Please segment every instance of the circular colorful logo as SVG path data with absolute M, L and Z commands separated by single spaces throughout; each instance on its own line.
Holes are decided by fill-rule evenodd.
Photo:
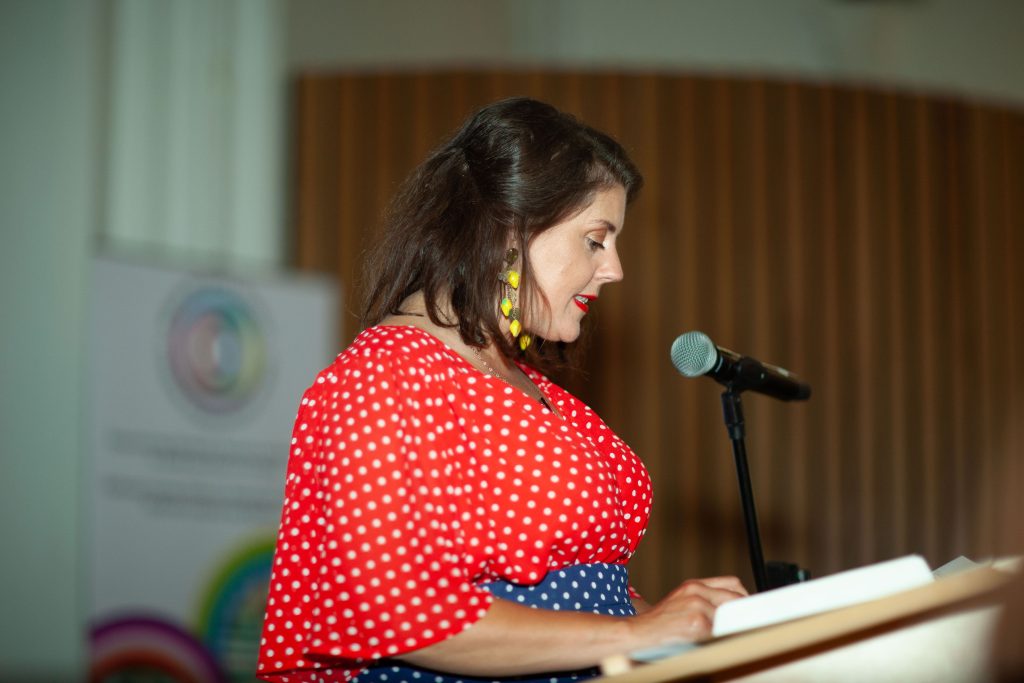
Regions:
M 210 652 L 230 681 L 251 681 L 256 668 L 274 549 L 273 538 L 261 540 L 241 548 L 229 556 L 214 576 L 202 599 L 198 628 Z
M 219 667 L 202 643 L 185 630 L 170 621 L 148 614 L 124 614 L 104 621 L 93 626 L 90 633 L 90 641 L 92 660 L 88 679 L 90 683 L 121 683 L 125 681 L 143 681 L 159 683 L 222 683 L 226 680 Z
M 236 411 L 245 405 L 258 391 L 264 379 L 266 367 L 266 340 L 251 307 L 236 293 L 224 287 L 204 287 L 187 296 L 172 314 L 168 338 L 168 358 L 172 375 L 179 388 L 194 405 L 209 413 L 222 414 Z

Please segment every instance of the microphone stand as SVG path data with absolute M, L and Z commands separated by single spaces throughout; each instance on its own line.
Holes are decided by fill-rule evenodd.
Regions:
M 761 545 L 757 519 L 749 473 L 745 442 L 745 426 L 740 396 L 741 390 L 731 383 L 722 395 L 723 416 L 732 446 L 736 468 L 751 561 L 757 592 L 762 592 L 770 589 L 808 580 L 811 574 L 797 565 L 785 562 L 773 562 L 765 563 Z
M 745 443 L 745 430 L 740 393 L 731 387 L 722 394 L 722 401 L 724 420 L 731 441 L 737 473 L 751 561 L 757 592 L 762 592 L 769 589 L 759 532 L 748 467 Z

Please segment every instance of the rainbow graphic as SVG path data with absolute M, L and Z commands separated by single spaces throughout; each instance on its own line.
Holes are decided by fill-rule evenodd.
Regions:
M 88 679 L 90 683 L 107 683 L 126 681 L 141 681 L 165 683 L 224 683 L 225 679 L 218 666 L 202 643 L 186 631 L 169 621 L 150 614 L 123 614 L 95 624 L 90 631 L 90 641 L 92 660 Z
M 253 397 L 262 385 L 266 368 L 266 347 L 264 335 L 252 309 L 238 293 L 221 286 L 206 286 L 187 295 L 172 315 L 167 340 L 167 354 L 172 376 L 184 395 L 201 410 L 215 414 L 223 414 L 237 411 Z
M 253 681 L 274 551 L 274 540 L 270 538 L 247 545 L 231 555 L 215 574 L 202 599 L 198 627 L 209 651 L 231 681 Z

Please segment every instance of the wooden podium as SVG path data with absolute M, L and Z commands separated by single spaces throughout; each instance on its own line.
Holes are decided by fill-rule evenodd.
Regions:
M 649 663 L 637 663 L 625 656 L 608 659 L 602 664 L 603 676 L 597 680 L 613 683 L 658 683 L 674 681 L 741 681 L 748 683 L 819 681 L 900 681 L 976 681 L 989 679 L 989 646 L 999 609 L 1000 589 L 1013 578 L 1013 574 L 986 566 L 939 579 L 926 585 L 883 598 L 707 642 L 697 648 Z

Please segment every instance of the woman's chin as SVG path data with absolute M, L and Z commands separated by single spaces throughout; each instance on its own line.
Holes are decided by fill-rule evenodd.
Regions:
M 567 316 L 568 319 L 557 320 L 558 325 L 550 324 L 556 322 L 552 320 L 547 325 L 535 326 L 530 326 L 529 332 L 532 336 L 541 338 L 549 342 L 558 342 L 571 343 L 578 340 L 582 331 L 581 326 L 582 320 L 574 320 Z
M 577 341 L 581 333 L 580 325 L 574 327 L 550 332 L 550 336 L 541 335 L 545 340 L 558 342 L 571 343 Z

